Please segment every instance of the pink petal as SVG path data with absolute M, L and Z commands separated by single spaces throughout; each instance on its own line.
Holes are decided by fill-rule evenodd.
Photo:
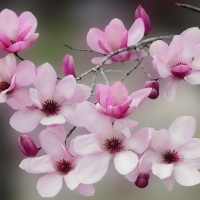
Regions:
M 131 136 L 130 129 L 127 124 L 125 120 L 121 119 L 117 120 L 116 120 L 113 127 L 114 136 L 118 138 L 120 138 L 122 134 L 127 138 L 129 138 Z M 124 138 L 125 137 L 121 138 L 124 139 Z
M 164 179 L 163 180 L 164 183 L 167 188 L 168 188 L 171 192 L 174 184 L 174 181 L 173 176 L 169 176 L 171 177 L 168 177 Z
M 15 41 L 16 42 L 18 42 L 24 40 L 25 37 L 29 32 L 32 27 L 30 26 L 26 27 L 25 26 L 22 30 L 22 31 L 17 37 Z
M 0 30 L 4 32 L 9 38 L 11 40 L 15 41 L 17 34 L 18 36 L 19 26 L 19 21 L 18 17 L 15 12 L 12 11 L 8 9 L 4 9 L 0 14 Z
M 103 177 L 106 173 L 108 169 L 109 162 L 111 158 L 111 155 L 106 153 L 98 153 L 98 154 L 87 156 L 83 158 L 77 166 L 75 170 L 75 175 L 81 183 L 86 184 L 92 184 L 97 182 L 103 178 Z
M 166 99 L 171 102 L 174 100 L 176 92 L 178 88 L 179 84 L 182 79 L 177 78 L 173 77 L 172 78 L 168 84 L 166 85 L 164 93 Z
M 0 103 L 2 103 L 6 102 L 7 98 L 7 94 L 4 94 L 0 93 Z M 12 106 L 11 105 L 11 107 L 12 107 Z
M 35 41 L 39 36 L 39 34 L 37 33 L 33 33 L 30 37 L 26 39 L 26 43 L 27 42 L 31 45 L 34 41 L 35 43 Z
M 31 110 L 23 111 L 25 112 L 19 111 L 14 113 L 11 118 L 10 121 L 10 125 L 16 130 L 22 133 L 27 133 L 32 131 L 39 125 L 40 121 L 43 116 L 43 113 L 40 111 L 36 109 L 29 109 Z
M 194 55 L 193 62 L 189 65 L 195 70 L 200 70 L 200 63 L 199 65 L 200 61 L 200 45 L 199 45 L 195 48 L 194 53 L 193 57 Z
M 140 173 L 144 173 L 148 172 L 151 168 L 153 163 L 156 162 L 162 161 L 161 160 L 161 156 L 155 152 L 150 150 L 147 150 L 144 154 L 140 159 L 139 164 L 139 171 Z
M 98 153 L 102 152 L 102 150 L 101 146 L 100 146 L 103 141 L 95 134 L 87 134 L 89 135 L 85 135 L 79 136 L 75 139 L 73 147 L 76 152 L 80 155 L 89 155 Z
M 71 98 L 69 98 L 71 99 L 67 101 L 68 104 L 73 103 L 80 103 L 84 101 L 90 96 L 91 92 L 91 88 L 86 85 L 82 84 L 76 84 L 76 88 L 75 92 Z
M 149 95 L 151 93 L 152 89 L 153 88 L 146 88 L 142 89 L 132 93 L 132 94 L 129 96 L 133 99 L 131 104 L 130 107 L 137 107 L 143 103 Z
M 5 50 L 12 53 L 26 49 L 30 44 L 29 42 L 24 41 L 21 41 L 17 42 L 13 44 L 9 47 Z
M 110 94 L 110 87 L 106 86 L 108 85 L 101 84 L 97 84 L 96 89 L 96 95 L 99 103 L 102 107 L 106 108 L 106 100 L 107 98 Z
M 127 179 L 131 182 L 135 182 L 137 178 L 139 173 L 138 168 L 138 166 L 133 169 L 135 170 L 133 170 L 129 173 L 124 175 L 126 179 Z
M 126 147 L 131 150 L 135 151 L 135 152 L 140 154 L 144 152 L 148 146 L 149 142 L 151 138 L 151 136 L 150 129 L 148 128 L 145 128 L 141 129 L 135 133 L 131 135 L 131 136 L 127 141 Z
M 153 66 L 160 76 L 162 78 L 166 78 L 171 76 L 171 73 L 169 68 L 166 62 L 165 62 L 159 57 L 155 55 L 154 58 L 154 60 L 152 62 Z
M 48 63 L 45 63 L 37 68 L 37 76 L 35 81 L 34 84 L 37 90 L 39 91 L 42 98 L 44 100 L 50 99 L 51 100 L 53 95 L 55 91 L 55 87 L 57 79 L 57 76 L 55 71 L 52 66 Z
M 48 126 L 47 129 L 48 130 L 60 136 L 63 142 L 66 138 L 67 134 L 64 126 L 62 125 L 55 125 L 57 126 L 51 125 L 53 126 Z
M 114 160 L 114 164 L 117 171 L 121 174 L 127 174 L 129 173 L 137 166 L 138 162 L 138 158 L 136 154 L 130 151 L 122 151 L 120 152 L 115 154 Z
M 93 186 L 94 185 L 88 184 L 81 184 L 77 187 L 77 191 L 81 194 L 85 196 L 93 196 L 95 192 L 95 190 Z
M 200 84 L 200 72 L 198 71 L 194 71 L 190 73 L 185 77 L 185 79 L 189 84 L 193 85 Z
M 160 178 L 160 179 L 164 179 L 171 176 L 172 174 L 172 172 L 174 168 L 174 164 L 167 164 L 158 162 L 154 162 L 152 166 L 152 170 L 153 174 L 154 174 Z
M 10 40 L 6 34 L 0 30 L 0 40 L 3 44 L 4 45 L 7 47 L 9 47 L 11 44 L 12 46 L 12 44 Z
M 96 110 L 95 105 L 89 102 L 84 102 L 80 104 L 79 104 L 77 108 L 77 114 L 80 119 L 85 127 L 86 127 L 86 129 L 92 133 L 95 133 L 100 135 L 103 137 L 107 137 L 110 135 L 112 135 L 112 126 L 110 118 L 100 113 Z
M 177 149 L 183 146 L 188 140 L 192 138 L 195 132 L 196 126 L 196 120 L 191 116 L 182 116 L 184 117 L 179 117 L 175 119 L 172 123 L 169 128 L 170 136 L 170 144 L 172 148 L 176 148 Z
M 65 158 L 65 152 L 63 150 L 62 144 L 64 141 L 62 137 L 58 134 L 57 134 L 49 129 L 44 129 L 40 134 L 39 138 L 41 145 L 42 149 L 48 154 L 52 156 L 57 157 L 57 159 L 58 161 L 60 157 L 61 158 L 63 159 L 63 155 Z
M 185 143 L 182 149 L 181 150 L 180 152 L 179 150 L 179 156 L 185 160 L 188 159 L 195 159 L 200 158 L 200 139 L 194 138 L 191 139 Z
M 175 179 L 180 185 L 187 186 L 192 186 L 200 183 L 200 174 L 198 170 L 192 167 L 188 166 L 182 162 L 180 162 L 176 164 L 174 168 L 174 173 L 173 171 Z
M 30 98 L 35 106 L 40 109 L 42 109 L 42 105 L 41 100 L 42 102 L 41 96 L 37 89 L 30 88 L 29 90 L 30 92 Z
M 76 189 L 79 185 L 80 184 L 78 180 L 77 179 L 74 174 L 74 170 L 70 170 L 64 177 L 65 182 L 67 186 L 70 190 L 72 190 Z
M 112 85 L 110 88 L 110 92 L 113 97 L 114 97 L 114 101 L 115 105 L 116 105 L 123 101 L 127 100 L 128 96 L 128 92 L 124 84 L 118 81 L 113 84 Z M 119 93 L 120 90 L 120 95 Z
M 128 35 L 128 31 L 125 31 L 122 36 L 122 38 L 121 43 L 119 48 L 121 49 L 122 48 L 127 47 Z
M 72 98 L 73 94 L 74 95 L 76 88 L 76 82 L 75 78 L 71 75 L 70 75 L 66 77 L 65 77 L 57 84 L 55 94 L 54 93 L 53 98 L 57 101 L 61 103 L 62 102 L 63 104 L 64 100 Z
M 107 41 L 108 40 L 104 40 L 98 39 L 98 44 L 101 49 L 106 53 L 108 53 L 113 50 L 111 48 L 110 46 Z
M 35 16 L 30 12 L 26 12 L 28 11 L 24 12 L 19 16 L 19 19 L 20 27 L 26 27 L 31 26 L 31 29 L 24 39 L 26 40 L 27 39 L 34 33 L 37 27 L 37 20 Z
M 121 24 L 117 23 L 115 23 L 115 20 L 113 20 L 109 23 L 110 24 L 106 26 L 105 31 L 105 35 L 106 39 L 108 42 L 111 48 L 111 51 L 114 51 L 120 48 L 120 45 L 123 38 L 124 32 L 127 31 L 124 26 L 124 25 L 122 26 Z
M 42 197 L 53 197 L 57 195 L 60 191 L 62 187 L 63 183 L 63 178 L 60 174 L 55 172 L 56 173 L 53 173 L 47 174 L 40 178 L 37 184 L 37 189 L 39 193 Z
M 77 107 L 78 104 L 70 104 L 72 105 L 68 105 L 62 106 L 61 111 L 60 109 L 60 114 L 65 118 L 67 122 L 77 127 L 83 127 L 83 124 L 79 118 L 76 111 Z
M 161 131 L 156 131 L 152 137 L 150 146 L 156 151 L 156 152 L 161 153 L 165 151 L 169 148 L 169 142 L 170 136 L 168 131 L 164 129 L 159 130 Z
M 128 32 L 128 46 L 133 45 L 134 45 L 138 42 L 143 38 L 145 29 L 143 21 L 141 18 L 139 18 L 136 20 L 135 21 L 131 27 Z
M 62 115 L 55 115 L 51 116 L 46 116 L 48 117 L 44 116 L 41 120 L 40 123 L 43 125 L 52 125 L 63 124 L 67 121 L 66 120 Z
M 56 171 L 52 164 L 52 160 L 50 156 L 49 155 L 45 155 L 45 156 L 38 157 L 31 160 L 31 166 L 32 170 L 36 171 L 34 172 L 37 173 L 51 173 Z
M 33 105 L 32 101 L 29 96 L 29 91 L 26 90 L 21 88 L 16 88 L 12 91 L 11 96 L 12 97 L 8 99 L 6 103 L 14 109 L 18 110 L 22 110 L 26 108 L 25 107 Z
M 150 54 L 152 57 L 156 56 L 162 60 L 163 62 L 167 63 L 170 58 L 169 49 L 168 44 L 163 41 L 159 40 L 158 40 L 154 42 L 150 45 Z
M 31 84 L 35 81 L 36 75 L 36 69 L 35 65 L 31 61 L 25 60 L 20 63 L 16 69 L 14 74 L 16 75 L 16 84 L 20 86 L 26 86 Z
M 105 37 L 104 32 L 103 32 L 100 30 L 96 28 L 91 28 L 93 29 L 90 29 L 87 35 L 87 43 L 90 48 L 97 51 L 104 53 L 104 51 L 100 48 L 98 44 L 98 41 L 101 37 L 101 39 L 105 39 Z

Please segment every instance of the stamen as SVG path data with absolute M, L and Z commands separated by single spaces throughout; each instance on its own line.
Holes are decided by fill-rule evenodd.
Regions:
M 169 150 L 167 152 L 166 150 L 163 154 L 162 152 L 162 161 L 167 164 L 169 164 L 179 161 L 179 157 L 178 152 L 177 153 L 174 149 L 173 151 Z
M 57 115 L 57 113 L 60 109 L 61 106 L 55 101 L 53 100 L 47 99 L 49 100 L 46 100 L 42 105 L 42 109 L 41 109 L 45 114 L 46 112 L 47 116 L 52 115 Z
M 64 158 L 63 160 L 61 160 L 56 163 L 57 169 L 58 171 L 64 174 L 66 174 L 70 171 L 72 167 L 70 161 L 68 160 L 67 162 Z
M 0 82 L 0 92 L 1 92 L 9 88 L 10 86 L 11 85 L 7 82 L 5 81 L 1 81 L 3 82 Z
M 113 153 L 119 152 L 124 149 L 123 142 L 122 144 L 123 140 L 118 139 L 120 138 L 113 137 L 109 139 L 106 139 L 104 144 L 105 148 L 105 150 L 109 152 L 111 154 L 115 154 Z

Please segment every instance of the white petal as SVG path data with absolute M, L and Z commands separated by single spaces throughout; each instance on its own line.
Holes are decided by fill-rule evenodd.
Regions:
M 77 179 L 74 174 L 74 170 L 70 170 L 64 177 L 65 182 L 67 186 L 70 190 L 73 190 L 77 188 L 80 183 L 79 182 Z
M 137 166 L 138 162 L 138 158 L 136 154 L 130 151 L 121 151 L 123 152 L 116 153 L 115 157 L 114 158 L 114 164 L 117 171 L 121 174 L 127 174 L 129 173 Z
M 81 194 L 85 196 L 93 196 L 95 192 L 95 190 L 93 186 L 94 185 L 88 184 L 81 184 L 77 187 L 77 191 Z

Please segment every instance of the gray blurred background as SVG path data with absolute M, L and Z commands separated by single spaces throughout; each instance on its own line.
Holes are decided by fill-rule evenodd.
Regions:
M 92 53 L 88 53 L 73 51 L 68 49 L 63 45 L 66 44 L 80 48 L 88 48 L 86 42 L 86 35 L 90 28 L 94 27 L 104 30 L 105 26 L 114 18 L 120 18 L 123 22 L 128 30 L 134 21 L 134 13 L 137 6 L 141 4 L 149 15 L 151 19 L 153 29 L 149 37 L 174 34 L 179 34 L 184 30 L 188 28 L 200 25 L 200 14 L 181 8 L 175 6 L 174 2 L 184 3 L 200 7 L 200 0 L 182 0 L 178 1 L 170 0 L 105 0 L 98 1 L 94 0 L 76 0 L 72 1 L 68 0 L 36 0 L 32 1 L 18 0 L 7 0 L 0 3 L 0 10 L 7 8 L 13 10 L 19 15 L 25 11 L 31 11 L 36 17 L 38 21 L 38 26 L 37 31 L 40 35 L 37 41 L 31 46 L 18 54 L 23 58 L 34 62 L 36 67 L 48 61 L 56 70 L 59 76 L 62 76 L 61 69 L 62 58 L 68 53 L 74 56 L 76 68 L 76 73 L 80 74 L 93 67 L 90 61 L 96 55 Z M 36 189 L 36 184 L 41 175 L 36 175 L 27 173 L 18 167 L 21 161 L 24 157 L 18 148 L 17 139 L 20 135 L 10 127 L 9 120 L 13 112 L 7 105 L 3 104 L 0 107 L 1 140 L 0 141 L 0 200 L 38 200 L 43 199 L 38 193 Z M 144 189 L 140 189 L 117 173 L 113 166 L 112 160 L 108 173 L 101 181 L 95 184 L 96 194 L 92 197 L 87 197 L 81 196 L 77 191 L 70 191 L 64 184 L 62 190 L 56 197 L 51 198 L 56 200 L 71 199 L 75 200 L 92 199 L 99 200 L 103 199 L 128 200 L 136 199 L 144 200 L 175 200 L 179 199 L 186 200 L 190 199 L 195 200 L 199 200 L 200 192 L 200 185 L 192 187 L 184 187 L 175 183 L 172 193 L 168 191 L 160 179 L 152 176 L 148 187 Z M 195 136 L 200 138 L 200 110 L 199 106 L 200 98 L 200 86 L 192 86 L 182 82 L 175 99 L 171 104 L 164 99 L 163 92 L 163 88 L 169 80 L 162 80 L 161 82 L 160 98 L 154 101 L 149 99 L 133 113 L 132 118 L 140 123 L 137 129 L 146 126 L 153 127 L 157 130 L 164 128 L 168 128 L 175 118 L 185 115 L 194 116 L 197 121 L 197 128 Z M 139 68 L 124 81 L 130 92 L 143 88 L 144 82 L 148 79 Z M 119 63 L 108 66 L 107 69 L 122 69 L 127 70 L 133 67 L 133 62 L 125 62 L 125 65 Z M 156 74 L 152 69 L 151 62 L 151 58 L 145 58 L 144 63 L 145 68 L 157 78 Z M 43 127 L 40 127 L 28 135 L 35 139 L 38 146 L 38 136 Z M 111 84 L 115 81 L 120 79 L 122 75 L 113 73 L 108 76 Z M 83 81 L 90 86 L 91 78 L 90 76 Z M 0 56 L 3 57 L 7 54 L 1 51 Z M 67 125 L 65 129 L 70 130 L 71 126 Z M 99 76 L 98 81 L 103 82 L 102 78 Z M 76 129 L 74 135 L 80 132 Z M 44 153 L 40 151 L 40 156 Z

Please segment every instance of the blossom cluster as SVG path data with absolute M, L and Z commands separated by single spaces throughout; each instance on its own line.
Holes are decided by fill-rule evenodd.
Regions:
M 15 110 L 10 119 L 10 127 L 23 134 L 27 134 L 35 130 L 41 124 L 44 128 L 39 135 L 40 148 L 36 146 L 33 140 L 27 135 L 20 135 L 19 140 L 19 148 L 26 157 L 20 164 L 20 168 L 30 173 L 39 174 L 44 174 L 37 183 L 37 190 L 42 197 L 52 197 L 59 193 L 64 182 L 70 190 L 77 190 L 81 195 L 90 196 L 95 192 L 93 184 L 101 180 L 107 172 L 111 158 L 113 158 L 115 169 L 128 180 L 140 188 L 148 186 L 150 176 L 154 175 L 160 178 L 169 190 L 173 189 L 174 180 L 184 186 L 192 186 L 200 183 L 200 139 L 193 138 L 196 127 L 196 120 L 191 116 L 180 116 L 173 121 L 169 128 L 156 131 L 153 127 L 144 127 L 136 131 L 133 130 L 139 123 L 131 118 L 135 109 L 145 103 L 147 98 L 157 99 L 159 95 L 159 85 L 158 81 L 170 77 L 170 81 L 165 88 L 165 96 L 168 101 L 173 101 L 180 81 L 185 79 L 190 85 L 200 84 L 200 68 L 199 64 L 200 54 L 200 30 L 196 27 L 187 29 L 179 35 L 174 36 L 169 45 L 161 40 L 142 40 L 143 36 L 148 34 L 151 30 L 151 23 L 149 17 L 143 8 L 139 5 L 135 13 L 135 21 L 128 31 L 120 19 L 115 18 L 107 25 L 104 32 L 96 28 L 90 29 L 87 35 L 87 44 L 93 51 L 103 56 L 93 58 L 91 62 L 98 65 L 80 76 L 76 75 L 73 57 L 68 54 L 64 57 L 62 64 L 63 78 L 58 77 L 53 67 L 48 62 L 36 67 L 32 61 L 23 60 L 17 65 L 16 56 L 20 59 L 18 52 L 25 49 L 35 41 L 40 34 L 35 33 L 37 26 L 37 20 L 31 12 L 24 12 L 18 17 L 13 11 L 6 9 L 0 13 L 0 48 L 9 54 L 5 57 L 0 59 L 0 102 L 5 103 Z M 140 90 L 129 92 L 124 84 L 120 81 L 116 81 L 110 86 L 107 82 L 103 67 L 114 62 L 124 62 L 128 60 L 134 62 L 146 72 L 142 64 L 142 59 L 148 55 L 144 48 L 139 45 L 141 40 L 146 44 L 150 44 L 149 48 L 153 67 L 161 77 L 153 79 L 151 75 L 146 73 L 150 79 Z M 94 79 L 91 86 L 76 83 L 89 73 L 94 73 Z M 75 129 L 86 129 L 88 134 L 77 136 L 71 139 L 67 147 L 66 142 Z M 101 71 L 106 83 L 96 83 L 96 71 Z M 67 135 L 64 124 L 74 127 Z M 43 151 L 45 155 L 37 157 L 38 151 Z M 92 95 L 96 95 L 95 102 L 90 101 Z M 125 75 L 126 79 L 135 68 Z

